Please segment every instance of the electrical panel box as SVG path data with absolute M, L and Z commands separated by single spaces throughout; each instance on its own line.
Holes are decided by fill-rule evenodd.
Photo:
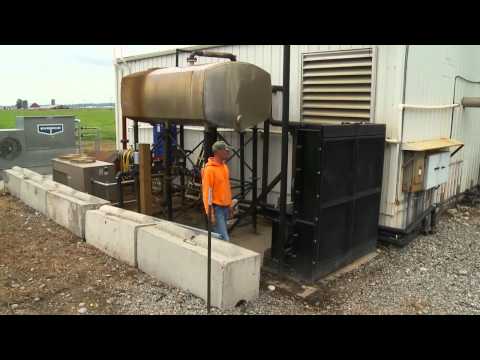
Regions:
M 423 151 L 405 151 L 404 156 L 403 173 L 402 190 L 405 192 L 415 192 L 424 191 L 438 186 L 447 182 L 449 177 L 449 171 L 450 153 L 449 151 L 430 153 Z
M 449 172 L 450 152 L 441 152 L 427 155 L 426 158 L 425 176 L 424 189 L 427 190 L 438 186 L 447 182 L 449 176 Z
M 424 189 L 425 160 L 425 152 L 405 152 L 404 155 L 403 180 L 402 185 L 402 190 L 405 192 L 418 192 Z

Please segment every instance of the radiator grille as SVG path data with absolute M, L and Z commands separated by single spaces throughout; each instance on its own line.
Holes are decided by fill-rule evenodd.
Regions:
M 351 122 L 370 121 L 372 98 L 372 77 L 373 52 L 371 48 L 365 49 L 303 54 L 302 93 L 302 120 L 307 121 L 316 121 Z

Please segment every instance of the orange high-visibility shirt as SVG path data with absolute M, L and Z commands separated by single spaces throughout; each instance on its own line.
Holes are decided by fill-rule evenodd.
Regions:
M 231 206 L 232 202 L 232 198 L 228 166 L 225 164 L 218 163 L 212 156 L 202 170 L 202 183 L 203 201 L 206 213 L 208 214 L 208 189 L 212 188 L 212 202 L 214 205 L 225 206 Z

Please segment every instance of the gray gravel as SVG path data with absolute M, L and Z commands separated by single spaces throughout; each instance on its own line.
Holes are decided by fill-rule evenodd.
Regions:
M 276 280 L 272 285 L 270 276 L 263 276 L 259 299 L 229 311 L 213 310 L 213 314 L 431 314 L 480 314 L 480 209 L 478 201 L 471 201 L 472 206 L 462 206 L 449 210 L 439 219 L 436 234 L 419 237 L 406 247 L 402 248 L 380 246 L 378 255 L 367 264 L 336 279 L 320 285 L 317 294 L 307 302 L 297 298 L 281 289 Z M 205 302 L 197 297 L 159 282 L 147 275 L 107 256 L 86 244 L 74 239 L 65 231 L 52 225 L 53 230 L 45 237 L 38 232 L 35 242 L 31 243 L 29 235 L 8 237 L 11 244 L 2 251 L 16 254 L 12 263 L 5 256 L 0 264 L 0 279 L 4 285 L 0 290 L 0 313 L 30 314 L 34 313 L 117 314 L 206 314 Z M 52 269 L 41 267 L 47 261 L 41 256 L 33 262 L 28 255 L 25 264 L 19 260 L 30 251 L 36 251 L 37 255 L 48 256 Z M 4 201 L 7 205 L 4 216 L 11 216 L 10 212 L 17 207 L 16 202 Z M 49 245 L 54 253 L 42 252 L 42 247 Z M 75 253 L 75 261 L 71 263 L 64 260 Z M 19 252 L 12 252 L 19 249 L 25 249 Z
M 206 314 L 206 306 L 204 301 L 186 292 L 168 286 L 152 279 L 147 275 L 139 275 L 138 280 L 136 285 L 124 288 L 118 287 L 114 290 L 115 297 L 109 300 L 114 305 L 118 306 L 119 312 L 124 314 L 179 315 L 202 315 Z M 267 289 L 262 288 L 258 299 L 253 302 L 241 305 L 234 309 L 227 311 L 223 311 L 213 307 L 211 313 L 216 315 L 227 314 L 245 315 L 264 314 L 315 314 L 316 312 L 312 305 L 294 298 L 293 296 L 279 292 L 273 292 Z
M 296 298 L 277 289 L 273 291 L 268 290 L 268 283 L 263 283 L 259 299 L 230 311 L 221 311 L 214 308 L 213 314 L 467 314 L 480 314 L 480 209 L 461 206 L 455 210 L 448 212 L 440 218 L 435 235 L 420 236 L 405 248 L 379 246 L 379 255 L 365 266 L 320 286 L 320 290 L 315 297 L 307 302 Z M 142 274 L 137 285 L 126 289 L 117 289 L 118 296 L 112 301 L 120 307 L 122 313 L 137 314 L 205 314 L 205 302 L 182 291 L 161 284 Z
M 344 314 L 480 314 L 480 213 L 479 208 L 461 207 L 449 212 L 440 218 L 436 234 L 419 237 L 406 247 L 401 249 L 392 246 L 380 248 L 381 254 L 364 267 L 328 284 L 324 292 L 323 303 L 321 313 L 329 312 Z

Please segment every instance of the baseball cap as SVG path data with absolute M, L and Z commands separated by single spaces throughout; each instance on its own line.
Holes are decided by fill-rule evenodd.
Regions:
M 212 151 L 215 152 L 221 150 L 226 150 L 230 151 L 232 149 L 223 141 L 216 141 L 212 146 Z

